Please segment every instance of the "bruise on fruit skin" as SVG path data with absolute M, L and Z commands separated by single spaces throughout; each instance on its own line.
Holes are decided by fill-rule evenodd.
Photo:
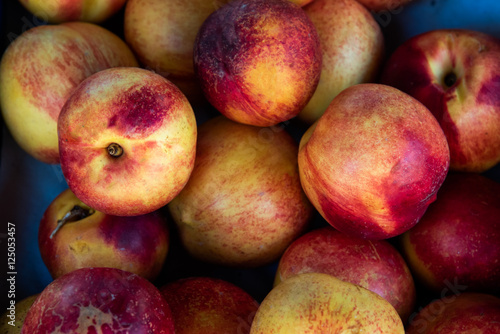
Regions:
M 58 257 L 62 252 L 66 252 L 69 249 L 74 248 L 70 243 L 66 249 L 66 247 L 60 248 L 57 241 L 61 237 L 61 233 L 64 234 L 64 226 L 58 227 L 56 217 L 62 220 L 63 216 L 57 216 L 59 208 L 51 204 L 42 217 L 40 224 L 38 235 L 38 242 L 41 252 L 42 261 L 47 265 L 48 268 L 54 268 L 56 263 L 58 263 Z M 73 198 L 68 196 L 68 189 L 59 195 L 53 202 L 58 201 L 65 201 Z M 53 272 L 49 272 L 54 276 L 59 276 L 60 270 L 59 265 L 57 269 Z M 80 206 L 85 207 L 84 203 L 74 202 L 75 206 Z M 78 224 L 85 224 L 85 222 L 74 222 Z M 68 207 L 68 212 L 72 209 Z M 58 228 L 59 232 L 55 233 Z M 81 243 L 80 246 L 84 246 Z
M 172 105 L 180 101 L 175 101 L 172 93 L 159 85 L 151 87 L 137 84 L 122 92 L 118 97 L 112 108 L 117 111 L 110 119 L 108 123 L 108 128 L 115 128 L 127 138 L 143 138 L 155 132 L 162 124 L 165 120 L 167 113 L 171 112 Z
M 130 139 L 140 139 L 148 137 L 161 127 L 179 109 L 183 107 L 184 103 L 176 86 L 166 80 L 151 73 L 143 74 L 136 74 L 129 80 L 133 80 L 133 84 L 128 84 L 126 77 L 120 69 L 104 71 L 107 74 L 97 74 L 83 81 L 75 90 L 63 108 L 61 112 L 64 123 L 58 124 L 59 128 L 70 135 L 74 136 L 73 140 L 77 140 L 76 135 L 83 141 L 87 141 L 86 136 L 95 136 L 103 131 L 110 130 L 117 131 L 118 135 Z M 102 107 L 102 117 L 109 120 L 96 127 L 85 115 L 89 113 L 97 114 Z M 71 113 L 71 119 L 64 117 L 65 113 Z M 135 75 L 142 75 L 139 83 Z M 106 93 L 112 94 L 109 98 L 105 98 Z M 93 91 L 101 88 L 103 92 Z

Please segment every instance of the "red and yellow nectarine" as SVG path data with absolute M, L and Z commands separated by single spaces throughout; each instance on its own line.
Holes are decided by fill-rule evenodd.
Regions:
M 236 267 L 256 267 L 268 264 L 278 259 L 291 242 L 305 231 L 314 209 L 307 199 L 301 187 L 298 173 L 297 158 L 298 145 L 287 131 L 280 127 L 262 128 L 234 122 L 221 115 L 200 125 L 194 170 L 186 186 L 167 206 L 178 228 L 183 245 L 192 256 L 207 262 Z
M 426 107 L 417 100 L 393 87 L 377 84 L 360 84 L 347 88 L 335 97 L 321 118 L 308 129 L 301 139 L 298 159 L 301 181 L 307 196 L 322 216 L 335 228 L 345 233 L 369 239 L 384 239 L 396 236 L 406 231 L 416 224 L 436 195 L 447 174 L 449 166 L 449 151 L 446 139 L 437 121 Z
M 261 127 L 277 125 L 294 117 L 300 112 L 309 100 L 317 87 L 321 71 L 321 47 L 316 29 L 302 8 L 286 0 L 236 0 L 230 2 L 210 15 L 200 28 L 194 45 L 194 68 L 205 96 L 214 107 L 229 119 L 242 123 Z
M 177 87 L 165 78 L 148 70 L 128 67 L 104 70 L 89 77 L 78 86 L 63 107 L 58 122 L 58 133 L 62 172 L 70 188 L 81 201 L 93 209 L 110 215 L 123 216 L 141 215 L 154 211 L 164 206 L 180 192 L 188 180 L 194 166 L 196 146 L 197 126 L 193 110 L 187 99 Z

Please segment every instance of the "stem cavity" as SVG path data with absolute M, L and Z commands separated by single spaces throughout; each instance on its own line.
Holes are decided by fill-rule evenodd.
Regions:
M 107 151 L 109 155 L 115 158 L 116 158 L 120 157 L 123 153 L 123 149 L 119 144 L 115 143 L 112 143 L 107 146 Z
M 452 87 L 457 81 L 457 75 L 453 72 L 451 72 L 447 74 L 446 75 L 443 82 L 445 87 L 448 88 Z

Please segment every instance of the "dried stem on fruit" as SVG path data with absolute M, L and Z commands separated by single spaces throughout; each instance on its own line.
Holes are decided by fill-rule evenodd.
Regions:
M 75 205 L 72 209 L 65 214 L 62 219 L 58 220 L 56 228 L 53 231 L 50 236 L 50 239 L 54 238 L 53 237 L 61 227 L 67 223 L 74 222 L 78 221 L 87 217 L 91 215 L 95 212 L 95 210 L 82 207 L 83 206 Z

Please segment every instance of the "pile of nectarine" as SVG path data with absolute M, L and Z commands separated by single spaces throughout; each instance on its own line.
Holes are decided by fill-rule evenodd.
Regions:
M 416 35 L 390 50 L 374 11 L 403 9 L 411 0 L 222 0 L 216 3 L 199 0 L 107 0 L 102 2 L 19 0 L 27 11 L 49 24 L 28 28 L 7 46 L 0 63 L 0 105 L 4 123 L 18 146 L 40 163 L 59 165 L 66 186 L 38 218 L 38 249 L 52 281 L 34 294 L 20 301 L 11 300 L 0 324 L 0 329 L 24 333 L 405 333 L 431 333 L 500 332 L 500 183 L 485 174 L 500 164 L 500 40 L 484 32 L 462 29 L 437 29 Z M 119 30 L 105 26 L 112 17 Z M 259 292 L 243 281 L 252 279 Z

